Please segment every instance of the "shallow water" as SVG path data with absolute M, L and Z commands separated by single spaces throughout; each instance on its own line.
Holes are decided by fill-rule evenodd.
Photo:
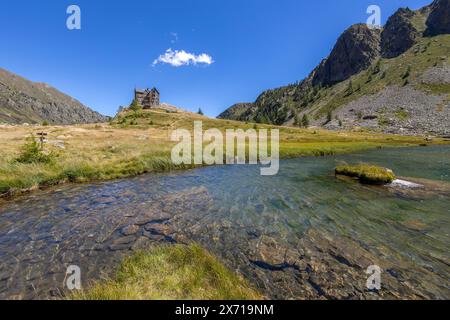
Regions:
M 450 146 L 437 146 L 422 148 L 386 149 L 333 157 L 282 160 L 279 175 L 272 177 L 261 177 L 256 166 L 233 166 L 211 167 L 182 172 L 146 175 L 128 179 L 85 185 L 72 185 L 33 193 L 2 204 L 0 208 L 0 298 L 48 298 L 63 295 L 66 266 L 74 264 L 81 266 L 83 285 L 110 272 L 124 254 L 160 242 L 178 242 L 197 241 L 221 258 L 228 266 L 241 272 L 269 297 L 281 299 L 322 298 L 428 298 L 449 299 L 450 193 L 444 190 L 429 192 L 407 192 L 381 187 L 371 187 L 334 178 L 333 169 L 340 162 L 356 163 L 362 161 L 383 165 L 392 169 L 400 176 L 430 179 L 446 185 L 450 182 Z M 378 264 L 382 269 L 382 290 L 373 292 L 366 288 L 366 267 Z M 131 233 L 123 230 L 126 225 L 137 225 Z

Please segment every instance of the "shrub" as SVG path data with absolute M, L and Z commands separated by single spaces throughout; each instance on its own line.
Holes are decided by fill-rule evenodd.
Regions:
M 402 79 L 406 79 L 410 76 L 411 70 L 411 66 L 408 66 L 405 72 L 402 76 Z
M 297 113 L 296 115 L 295 113 L 294 118 L 294 126 L 299 126 L 300 124 L 300 120 Z
M 326 123 L 327 123 L 331 122 L 333 117 L 332 115 L 332 111 L 331 110 L 327 112 L 327 119 Z
M 396 117 L 401 120 L 405 120 L 409 118 L 409 114 L 406 110 L 402 109 L 400 109 L 396 111 L 395 114 Z
M 353 83 L 352 80 L 350 80 L 347 88 L 345 92 L 345 95 L 346 97 L 352 95 L 354 91 L 353 87 Z
M 390 124 L 390 120 L 383 114 L 380 114 L 378 118 L 378 125 L 382 127 L 388 126 Z
M 358 120 L 362 120 L 363 116 L 362 112 L 360 110 L 359 112 L 358 110 L 357 115 Z
M 35 163 L 44 163 L 48 164 L 53 162 L 55 159 L 55 154 L 51 153 L 48 154 L 44 153 L 39 144 L 36 140 L 34 136 L 32 136 L 26 140 L 28 141 L 22 146 L 21 152 L 19 156 L 16 160 L 17 162 L 22 163 L 28 164 Z
M 304 114 L 302 119 L 301 122 L 302 127 L 306 127 L 305 128 L 309 127 L 309 123 L 310 124 L 308 116 L 305 114 Z
M 379 59 L 372 70 L 372 74 L 374 75 L 378 74 L 381 70 L 381 63 Z
M 130 105 L 129 109 L 133 111 L 137 112 L 143 109 L 142 108 L 142 107 L 136 99 L 134 99 Z

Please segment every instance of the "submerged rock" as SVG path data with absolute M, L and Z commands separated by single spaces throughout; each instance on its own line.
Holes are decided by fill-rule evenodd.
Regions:
M 396 179 L 390 184 L 388 185 L 391 187 L 410 188 L 420 188 L 424 187 L 423 185 L 412 182 L 406 181 L 407 180 Z
M 129 225 L 121 229 L 121 233 L 125 236 L 133 235 L 137 233 L 139 230 L 139 226 L 137 225 Z

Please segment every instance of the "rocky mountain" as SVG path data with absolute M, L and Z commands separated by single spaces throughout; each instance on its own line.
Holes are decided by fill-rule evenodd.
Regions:
M 392 16 L 388 20 L 381 35 L 381 50 L 383 58 L 393 58 L 402 54 L 411 48 L 415 44 L 416 40 L 420 35 L 419 31 L 414 24 L 413 20 L 416 16 L 415 12 L 407 8 L 401 8 Z
M 380 55 L 380 29 L 371 29 L 365 24 L 356 24 L 347 29 L 339 38 L 330 55 L 317 69 L 312 80 L 313 85 L 321 85 L 325 86 L 337 83 L 347 79 L 351 76 L 356 74 L 368 68 Z
M 425 33 L 426 35 L 430 36 L 442 34 L 446 34 L 450 33 L 450 0 L 435 0 L 431 6 L 431 11 L 428 18 L 426 22 L 427 29 Z
M 108 120 L 108 117 L 102 115 L 90 109 L 71 97 L 44 83 L 39 83 L 33 82 L 10 72 L 4 69 L 0 68 L 0 122 L 11 123 L 15 124 L 30 123 L 30 124 L 47 122 L 50 124 L 73 124 L 103 122 Z
M 312 126 L 321 126 L 330 129 L 350 129 L 365 128 L 392 133 L 450 135 L 450 55 L 449 8 L 450 0 L 435 0 L 432 4 L 416 11 L 406 8 L 400 9 L 390 17 L 382 30 L 370 28 L 363 24 L 353 25 L 340 36 L 330 54 L 321 64 L 314 69 L 307 78 L 297 83 L 263 92 L 246 112 L 242 112 L 242 108 L 234 106 L 223 113 L 220 117 L 237 120 L 297 126 L 305 115 Z

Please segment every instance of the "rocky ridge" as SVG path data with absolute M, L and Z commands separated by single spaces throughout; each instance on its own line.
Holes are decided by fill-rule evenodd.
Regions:
M 371 29 L 365 24 L 357 24 L 352 26 L 343 33 L 338 40 L 329 57 L 319 66 L 312 79 L 313 86 L 319 85 L 326 86 L 348 79 L 351 76 L 360 72 L 368 68 L 380 55 L 380 29 Z
M 47 122 L 50 124 L 74 124 L 104 122 L 109 118 L 85 106 L 81 103 L 73 98 L 44 83 L 39 83 L 33 82 L 10 72 L 4 69 L 0 68 L 0 122 L 16 124 L 28 123 L 33 124 Z
M 432 36 L 442 34 L 446 34 L 450 33 L 450 0 L 435 0 L 431 5 L 431 11 L 427 20 L 426 23 L 427 26 L 426 35 Z
M 389 18 L 381 35 L 381 49 L 383 58 L 393 58 L 398 56 L 410 49 L 414 44 L 416 40 L 419 36 L 419 32 L 413 24 L 412 18 L 417 14 L 408 8 L 400 8 L 394 15 Z

